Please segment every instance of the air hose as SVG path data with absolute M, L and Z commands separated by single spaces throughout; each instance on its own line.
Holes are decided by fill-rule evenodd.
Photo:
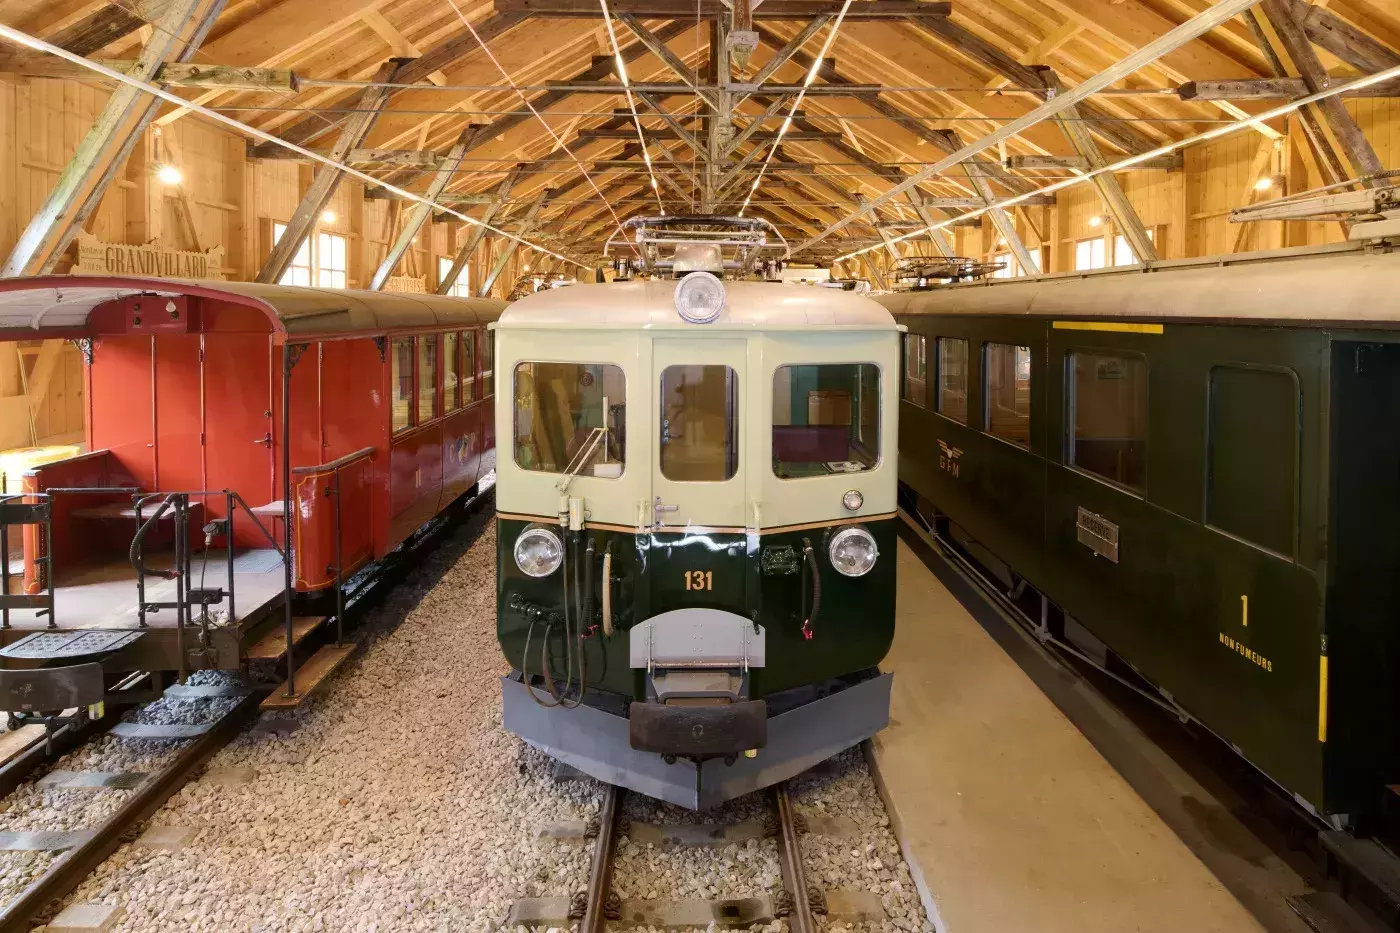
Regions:
M 811 599 L 810 610 L 806 615 L 802 625 L 802 632 L 804 639 L 810 640 L 814 637 L 813 624 L 819 614 L 821 599 L 820 569 L 810 539 L 803 537 L 803 549 L 807 567 L 810 569 L 811 581 Z

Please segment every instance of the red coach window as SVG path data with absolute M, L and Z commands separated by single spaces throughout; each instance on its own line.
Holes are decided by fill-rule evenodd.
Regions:
M 438 414 L 437 405 L 437 357 L 438 335 L 427 335 L 418 338 L 418 423 L 422 424 L 432 419 Z
M 493 368 L 494 362 L 494 336 L 490 331 L 483 329 L 481 332 L 483 340 L 482 355 L 482 398 L 489 397 L 493 394 L 494 388 Z
M 443 335 L 444 350 L 443 357 L 443 403 L 446 411 L 458 410 L 462 405 L 459 377 L 460 373 L 459 358 L 460 338 L 458 332 L 448 332 Z
M 476 334 L 473 330 L 461 333 L 461 341 L 464 354 L 462 370 L 462 403 L 467 406 L 478 400 L 476 374 Z
M 390 358 L 391 366 L 391 422 L 393 431 L 398 432 L 411 426 L 412 422 L 414 345 L 412 338 L 397 338 L 392 341 Z

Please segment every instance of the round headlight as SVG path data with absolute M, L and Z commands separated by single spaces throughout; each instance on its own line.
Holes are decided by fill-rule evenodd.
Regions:
M 848 511 L 858 511 L 863 505 L 864 501 L 863 496 L 859 490 L 852 489 L 845 492 L 842 499 L 843 505 Z
M 519 535 L 512 550 L 517 567 L 526 575 L 537 578 L 548 576 L 560 567 L 563 556 L 563 547 L 559 536 L 550 529 L 540 526 L 531 526 Z
M 722 281 L 710 272 L 696 271 L 688 274 L 679 281 L 674 291 L 674 303 L 679 314 L 686 321 L 699 324 L 710 323 L 718 318 L 725 306 L 725 291 Z
M 862 527 L 852 526 L 842 529 L 833 536 L 829 545 L 829 557 L 834 568 L 840 573 L 849 577 L 856 577 L 864 575 L 872 569 L 878 556 L 877 545 L 872 535 Z

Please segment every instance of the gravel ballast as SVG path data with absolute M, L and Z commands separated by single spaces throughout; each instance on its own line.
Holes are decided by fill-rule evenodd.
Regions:
M 373 610 L 360 635 L 366 645 L 304 710 L 266 715 L 213 759 L 209 776 L 186 785 L 147 825 L 189 829 L 189 841 L 172 849 L 126 844 L 83 882 L 66 903 L 102 902 L 123 908 L 113 931 L 502 931 L 515 899 L 567 896 L 585 889 L 592 843 L 537 837 L 542 827 L 583 823 L 597 816 L 603 792 L 592 779 L 557 782 L 552 761 L 502 729 L 498 678 L 509 670 L 495 642 L 495 524 L 479 516 L 463 526 Z M 849 818 L 862 828 L 861 837 L 833 839 L 831 852 L 811 833 L 802 837 L 809 875 L 841 873 L 840 887 L 865 887 L 886 899 L 888 920 L 859 928 L 885 931 L 929 929 L 864 764 L 856 754 L 838 767 L 798 781 L 794 798 L 804 810 Z M 775 840 L 753 839 L 718 847 L 639 846 L 623 838 L 613 887 L 624 899 L 732 897 L 773 892 L 780 879 Z M 764 799 L 752 796 L 698 815 L 629 794 L 624 815 L 643 823 L 740 822 L 762 815 Z M 83 750 L 95 758 L 58 767 L 147 771 L 138 763 L 99 760 L 103 752 Z M 42 859 L 38 853 L 0 853 L 0 866 L 33 865 Z M 140 755 L 142 743 L 126 742 L 122 754 Z M 33 800 L 2 815 L 13 823 Z

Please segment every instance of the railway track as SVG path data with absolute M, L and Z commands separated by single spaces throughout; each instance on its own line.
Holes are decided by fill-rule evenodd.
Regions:
M 623 806 L 627 791 L 614 785 L 605 786 L 598 817 L 588 831 L 596 831 L 589 867 L 587 888 L 568 900 L 567 917 L 550 915 L 562 913 L 562 898 L 532 898 L 517 903 L 507 924 L 508 928 L 579 920 L 578 933 L 605 933 L 610 924 L 617 928 L 746 928 L 784 918 L 789 933 L 816 933 L 816 915 L 827 911 L 821 891 L 808 885 L 799 842 L 806 824 L 795 807 L 786 782 L 764 793 L 767 819 L 725 824 L 646 825 L 646 836 L 678 846 L 731 843 L 754 833 L 775 838 L 782 883 L 780 890 L 768 895 L 701 900 L 623 899 L 612 888 L 620 839 L 642 836 L 642 826 L 629 824 Z
M 188 739 L 182 747 L 168 748 L 168 741 L 180 741 L 181 724 L 152 725 L 121 720 L 130 706 L 116 704 L 100 718 L 83 720 L 58 728 L 49 741 L 39 740 L 0 767 L 0 798 L 7 799 L 30 782 L 59 789 L 129 790 L 134 792 L 93 825 L 74 830 L 30 829 L 0 832 L 0 852 L 59 852 L 40 874 L 11 897 L 0 892 L 0 933 L 28 931 L 35 922 L 50 919 L 63 899 L 183 787 L 199 774 L 206 763 L 246 728 L 257 715 L 262 701 L 276 688 L 269 684 L 256 686 L 172 686 L 161 698 L 227 698 L 232 702 L 214 721 L 188 725 Z M 429 522 L 375 571 L 350 580 L 346 608 L 361 612 L 388 592 L 420 563 L 421 558 L 455 529 L 495 499 L 488 488 L 458 508 Z M 39 773 L 65 755 L 103 738 L 143 741 L 167 741 L 167 746 L 154 770 L 110 772 L 88 770 Z M 145 676 L 130 677 L 133 693 L 138 691 Z

